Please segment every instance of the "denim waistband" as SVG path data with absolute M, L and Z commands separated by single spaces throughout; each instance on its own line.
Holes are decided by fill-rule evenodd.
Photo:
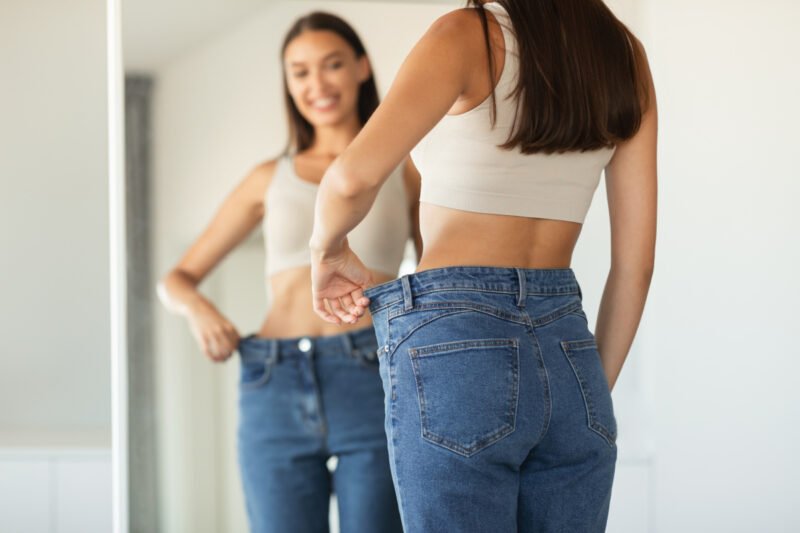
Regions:
M 370 299 L 369 309 L 374 313 L 388 306 L 429 292 L 460 289 L 522 295 L 546 295 L 581 294 L 581 290 L 574 272 L 571 268 L 549 269 L 532 269 L 503 267 L 455 266 L 431 269 L 409 274 L 397 279 L 368 288 L 364 292 L 365 296 Z
M 365 356 L 374 351 L 377 343 L 373 326 L 369 326 L 356 330 L 349 331 L 335 335 L 294 337 L 290 338 L 271 338 L 259 337 L 254 334 L 241 339 L 238 346 L 239 353 L 244 360 L 252 359 L 259 360 L 266 358 L 276 358 L 320 356 L 343 354 L 352 355 L 358 352 L 364 352 Z

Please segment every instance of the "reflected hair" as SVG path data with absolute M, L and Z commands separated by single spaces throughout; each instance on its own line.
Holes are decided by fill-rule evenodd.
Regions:
M 353 50 L 358 59 L 368 55 L 361 40 L 355 31 L 348 23 L 338 16 L 324 12 L 316 11 L 297 19 L 285 36 L 281 50 L 281 62 L 289 44 L 297 37 L 307 31 L 331 31 L 346 41 Z M 285 102 L 289 127 L 289 142 L 288 151 L 303 151 L 312 145 L 315 133 L 313 125 L 305 119 L 295 104 L 289 92 L 285 68 L 283 78 Z M 379 104 L 379 96 L 374 76 L 371 71 L 369 78 L 361 83 L 358 94 L 357 109 L 361 127 L 365 124 Z
M 519 73 L 516 85 L 508 97 L 516 100 L 519 105 L 509 137 L 500 147 L 509 150 L 517 148 L 526 154 L 592 150 L 615 145 L 634 136 L 641 126 L 642 117 L 649 106 L 649 76 L 643 47 L 633 34 L 610 10 L 601 0 L 496 0 L 509 14 L 517 42 L 519 57 Z M 496 86 L 495 68 L 487 16 L 481 0 L 468 0 L 467 5 L 475 8 L 480 17 L 488 53 L 490 78 Z M 493 126 L 496 119 L 496 96 L 493 90 L 491 114 Z

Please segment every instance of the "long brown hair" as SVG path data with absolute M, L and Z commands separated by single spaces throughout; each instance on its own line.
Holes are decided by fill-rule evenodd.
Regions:
M 510 137 L 501 147 L 509 150 L 518 147 L 526 154 L 589 150 L 612 146 L 633 136 L 641 125 L 642 116 L 649 106 L 649 82 L 643 48 L 633 34 L 608 8 L 601 0 L 496 0 L 509 14 L 518 45 L 519 57 L 519 73 L 517 85 L 509 96 L 520 103 Z M 495 84 L 494 65 L 486 13 L 480 0 L 468 0 L 468 5 L 476 8 L 480 16 L 489 57 L 490 76 Z M 496 99 L 492 93 L 492 123 L 496 113 Z
M 305 31 L 330 31 L 336 33 L 350 45 L 358 59 L 367 55 L 365 47 L 355 31 L 348 23 L 338 16 L 328 13 L 317 11 L 297 19 L 285 36 L 281 51 L 281 61 L 289 43 Z M 283 81 L 285 102 L 289 127 L 289 150 L 302 151 L 310 147 L 314 140 L 314 127 L 301 114 L 290 95 L 284 69 Z M 374 77 L 370 71 L 370 77 L 361 84 L 357 100 L 358 114 L 361 126 L 365 124 L 379 104 L 379 97 Z

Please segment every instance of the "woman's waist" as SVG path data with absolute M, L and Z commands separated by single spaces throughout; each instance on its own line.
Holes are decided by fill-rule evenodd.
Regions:
M 486 233 L 457 231 L 438 234 L 435 238 L 423 239 L 423 253 L 416 268 L 417 272 L 450 267 L 464 267 L 473 266 L 499 268 L 514 268 L 538 270 L 570 269 L 574 247 L 573 239 L 565 239 L 560 242 L 548 238 L 548 242 L 537 242 L 537 238 L 504 235 L 500 232 L 495 236 Z
M 480 213 L 427 204 L 423 204 L 420 213 L 420 224 L 423 241 L 423 254 L 419 262 L 418 271 L 451 266 L 470 265 L 540 269 L 569 268 L 575 246 L 583 225 L 567 221 Z
M 522 307 L 529 297 L 541 298 L 541 303 L 554 297 L 569 297 L 571 304 L 580 304 L 582 293 L 574 271 L 570 268 L 530 268 L 477 265 L 451 265 L 417 271 L 401 278 L 370 287 L 364 293 L 370 300 L 370 309 L 373 314 L 385 308 L 402 304 L 404 310 L 416 309 L 419 302 L 423 302 L 425 308 L 436 308 L 445 306 L 474 304 L 481 305 Z
M 354 331 L 371 326 L 371 320 L 368 315 L 361 318 L 357 324 L 333 324 L 323 321 L 313 310 L 310 292 L 308 298 L 301 302 L 290 299 L 291 305 L 283 305 L 279 298 L 271 302 L 269 310 L 265 319 L 257 333 L 258 337 L 281 339 L 289 339 L 303 337 L 322 337 L 338 335 L 347 332 Z
M 349 355 L 360 353 L 369 357 L 374 357 L 377 344 L 374 330 L 370 324 L 360 321 L 358 325 L 325 332 L 315 332 L 307 334 L 293 334 L 288 332 L 274 334 L 255 333 L 241 339 L 238 347 L 240 354 L 244 357 L 256 357 L 271 354 L 282 357 L 310 355 L 331 355 L 339 353 Z

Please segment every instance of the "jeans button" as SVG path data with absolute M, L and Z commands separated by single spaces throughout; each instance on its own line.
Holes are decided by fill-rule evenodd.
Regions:
M 311 350 L 312 344 L 311 340 L 305 337 L 298 341 L 298 346 L 299 350 L 305 353 L 309 352 Z

